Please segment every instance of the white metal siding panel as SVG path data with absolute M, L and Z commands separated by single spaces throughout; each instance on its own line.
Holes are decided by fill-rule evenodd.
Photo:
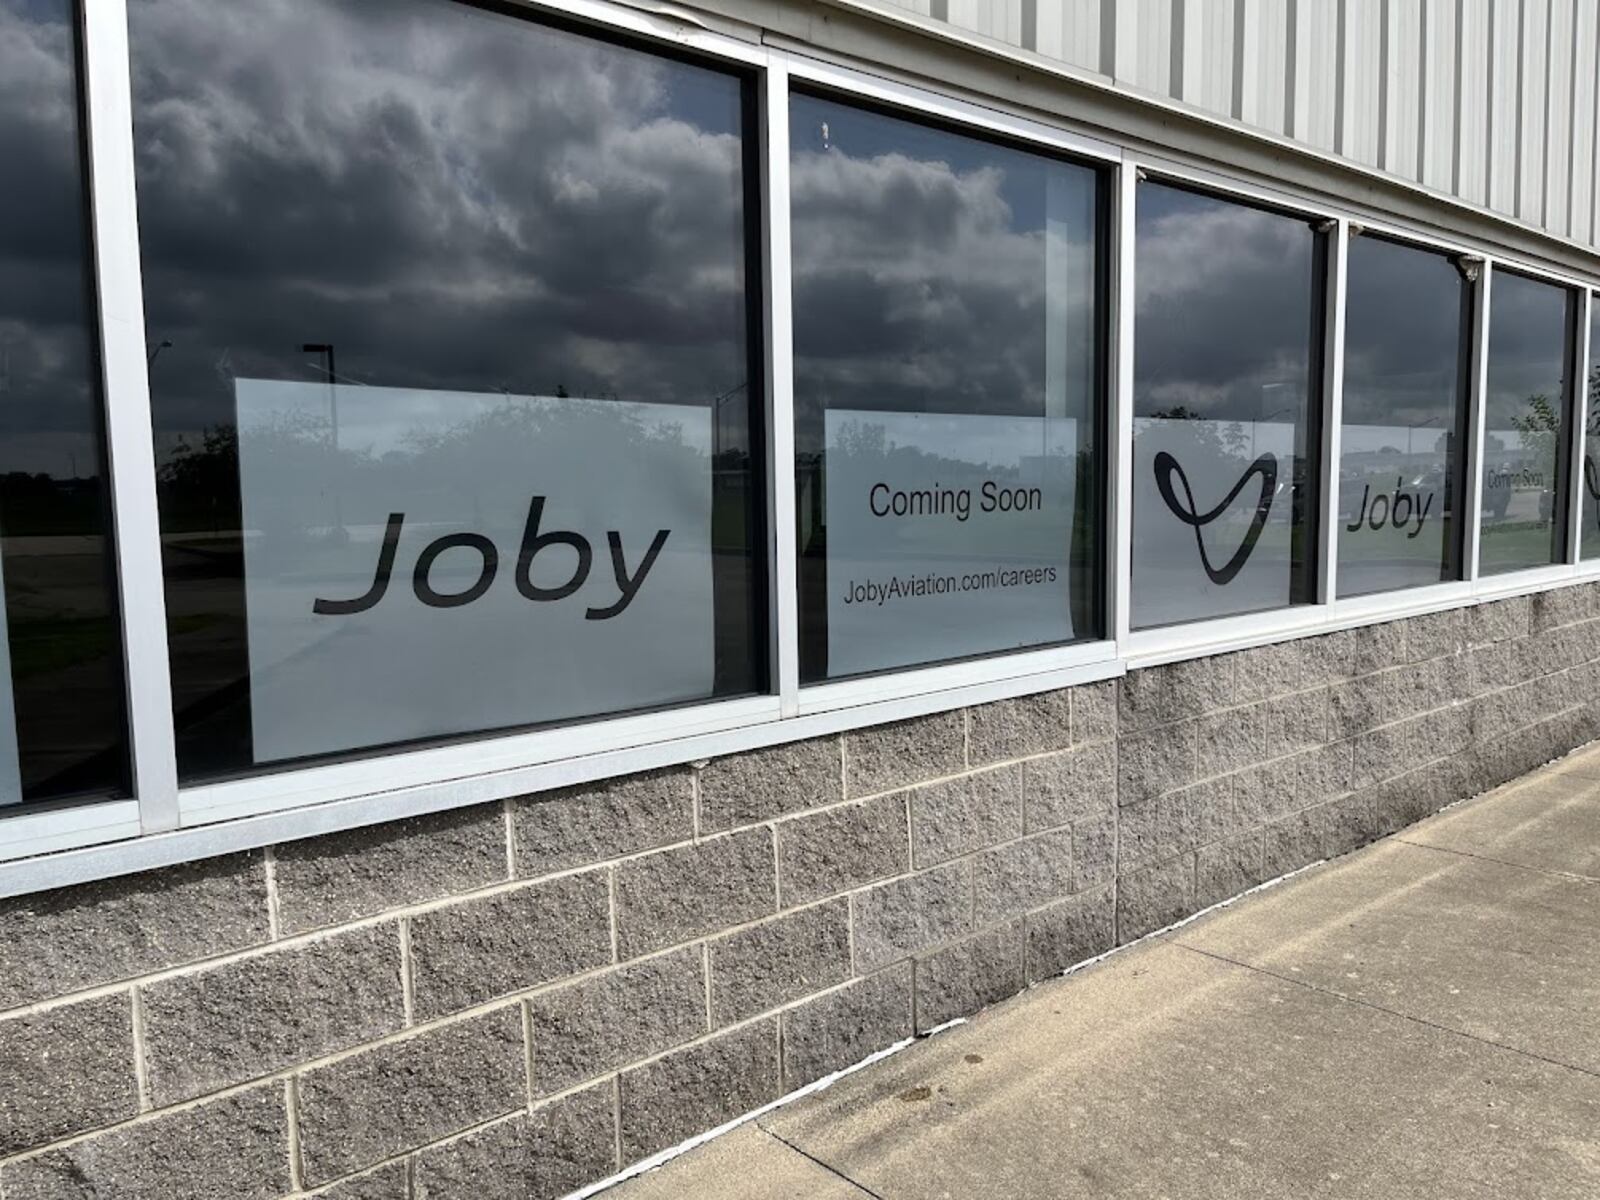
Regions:
M 1384 89 L 1383 167 L 1390 172 L 1412 180 L 1420 179 L 1419 152 L 1419 130 L 1422 74 L 1421 39 L 1421 0 L 1390 0 L 1387 6 L 1386 69 L 1382 85 Z
M 1459 14 L 1461 54 L 1458 66 L 1461 81 L 1458 136 L 1459 162 L 1458 194 L 1471 203 L 1486 204 L 1488 199 L 1488 153 L 1490 136 L 1488 115 L 1489 75 L 1488 53 L 1490 26 L 1489 0 L 1465 0 Z
M 1549 62 L 1550 0 L 1523 3 L 1523 35 L 1520 79 L 1518 192 L 1515 210 L 1520 219 L 1538 225 L 1544 216 L 1545 149 L 1548 88 L 1552 81 Z
M 1181 100 L 1220 115 L 1231 115 L 1234 77 L 1234 0 L 1185 0 L 1181 54 L 1183 65 Z
M 1544 205 L 1540 223 L 1552 232 L 1562 235 L 1570 234 L 1570 174 L 1572 169 L 1573 105 L 1574 88 L 1573 61 L 1575 44 L 1573 0 L 1549 0 L 1549 56 L 1543 198 Z
M 1516 0 L 1496 0 L 1491 6 L 1489 81 L 1489 122 L 1488 201 L 1491 207 L 1508 214 L 1515 213 L 1518 173 L 1518 108 L 1520 5 Z
M 1288 80 L 1288 11 L 1291 0 L 1242 0 L 1243 29 L 1236 32 L 1242 45 L 1241 60 L 1238 64 L 1241 120 L 1276 133 L 1285 134 L 1285 92 Z
M 1362 163 L 1379 167 L 1380 118 L 1380 67 L 1383 8 L 1382 0 L 1344 0 L 1344 76 L 1341 142 L 1339 152 Z
M 1421 180 L 1430 187 L 1447 193 L 1454 187 L 1453 168 L 1458 106 L 1456 98 L 1457 72 L 1457 0 L 1424 0 L 1425 44 L 1423 48 L 1426 76 L 1422 98 L 1424 110 L 1421 152 Z
M 1101 70 L 1101 0 L 1037 0 L 1036 48 L 1039 52 L 1081 68 L 1096 71 Z
M 1117 5 L 1116 54 L 1115 77 L 1130 86 L 1170 96 L 1172 19 L 1170 0 L 1123 0 Z
M 1597 53 L 1597 39 L 1600 35 L 1600 0 L 1575 0 L 1575 42 L 1577 51 L 1574 93 L 1570 217 L 1570 235 L 1580 241 L 1593 243 L 1594 237 L 1595 106 L 1600 57 Z
M 1295 84 L 1292 137 L 1327 151 L 1336 151 L 1338 46 L 1338 9 L 1336 4 L 1322 0 L 1291 0 L 1297 6 L 1294 54 Z
M 1021 0 L 948 0 L 948 21 L 955 27 L 1017 45 L 1021 42 Z

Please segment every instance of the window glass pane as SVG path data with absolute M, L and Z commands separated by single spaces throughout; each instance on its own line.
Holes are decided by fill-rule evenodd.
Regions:
M 1349 248 L 1337 545 L 1339 595 L 1349 596 L 1459 579 L 1460 541 L 1453 503 L 1460 484 L 1471 312 L 1471 288 L 1449 257 L 1365 234 L 1351 238 Z
M 1307 221 L 1148 181 L 1140 185 L 1137 200 L 1132 621 L 1142 628 L 1314 601 L 1316 484 L 1314 423 L 1320 389 L 1324 240 Z
M 1480 541 L 1480 573 L 1485 575 L 1559 562 L 1563 553 L 1559 497 L 1564 486 L 1562 460 L 1570 294 L 1567 289 L 1498 269 L 1492 279 L 1483 464 L 1484 471 Z
M 1583 477 L 1581 481 L 1581 532 L 1580 555 L 1583 560 L 1590 561 L 1600 558 L 1600 296 L 1591 298 L 1590 310 L 1589 353 L 1587 372 L 1587 410 Z
M 243 5 L 131 0 L 136 154 L 180 766 L 185 778 L 394 743 L 545 723 L 762 690 L 766 660 L 752 414 L 761 408 L 749 318 L 751 90 L 748 80 L 704 65 L 445 0 L 271 0 Z
M 818 97 L 795 96 L 791 110 L 795 381 L 802 677 L 816 680 L 1099 636 L 1101 321 L 1100 176 L 1090 168 Z
M 127 774 L 120 629 L 112 570 L 98 354 L 77 79 L 77 6 L 64 0 L 0 0 L 0 234 L 0 563 L 5 599 L 0 655 L 0 709 L 0 803 L 126 790 Z

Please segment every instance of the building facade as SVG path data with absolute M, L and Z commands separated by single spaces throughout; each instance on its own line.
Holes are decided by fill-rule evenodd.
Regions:
M 1138 0 L 612 2 L 0 0 L 0 140 L 11 168 L 0 228 L 0 520 L 7 687 L 0 705 L 0 1196 L 564 1196 L 910 1038 L 1280 875 L 1354 848 L 1600 737 L 1600 378 L 1596 0 Z

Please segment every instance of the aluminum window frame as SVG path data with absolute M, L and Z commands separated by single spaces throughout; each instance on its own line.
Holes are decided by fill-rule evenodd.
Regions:
M 767 555 L 771 694 L 581 721 L 551 729 L 496 735 L 184 787 L 178 786 L 150 412 L 134 170 L 127 0 L 82 0 L 80 10 L 88 174 L 134 796 L 95 802 L 31 805 L 0 818 L 0 898 L 654 768 L 682 763 L 1119 676 L 1128 670 L 1600 580 L 1600 559 L 1581 559 L 1579 488 L 1566 508 L 1568 562 L 1484 578 L 1477 571 L 1489 303 L 1496 265 L 1580 291 L 1569 478 L 1582 468 L 1588 404 L 1589 323 L 1600 281 L 1507 254 L 1480 238 L 1456 238 L 1326 192 L 1231 174 L 1212 156 L 1120 144 L 1088 126 L 954 86 L 673 6 L 653 12 L 608 0 L 503 0 L 504 4 L 756 73 L 765 369 Z M 1013 141 L 1100 162 L 1110 171 L 1106 453 L 1105 639 L 799 686 L 794 510 L 793 337 L 787 98 L 791 79 Z M 1140 171 L 1332 224 L 1325 308 L 1317 601 L 1281 610 L 1130 632 L 1134 220 Z M 1482 264 L 1475 284 L 1466 472 L 1468 503 L 1462 580 L 1338 600 L 1333 506 L 1342 393 L 1348 241 L 1354 226 Z M 1298 161 L 1340 171 L 1314 147 L 1294 146 Z M 1436 197 L 1441 225 L 1469 206 L 1456 198 Z M 1215 126 L 1202 115 L 1184 114 L 1199 127 Z

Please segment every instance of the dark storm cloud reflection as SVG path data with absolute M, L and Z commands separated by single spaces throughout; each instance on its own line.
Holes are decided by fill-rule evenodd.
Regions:
M 340 375 L 351 382 L 529 394 L 555 393 L 703 404 L 746 381 L 739 85 L 731 78 L 443 0 L 390 0 L 380 11 L 359 0 L 261 0 L 242 6 L 199 0 L 132 0 L 130 15 L 148 336 L 161 349 L 151 373 L 158 428 L 171 434 L 231 420 L 233 377 L 318 378 L 300 344 L 334 343 Z

